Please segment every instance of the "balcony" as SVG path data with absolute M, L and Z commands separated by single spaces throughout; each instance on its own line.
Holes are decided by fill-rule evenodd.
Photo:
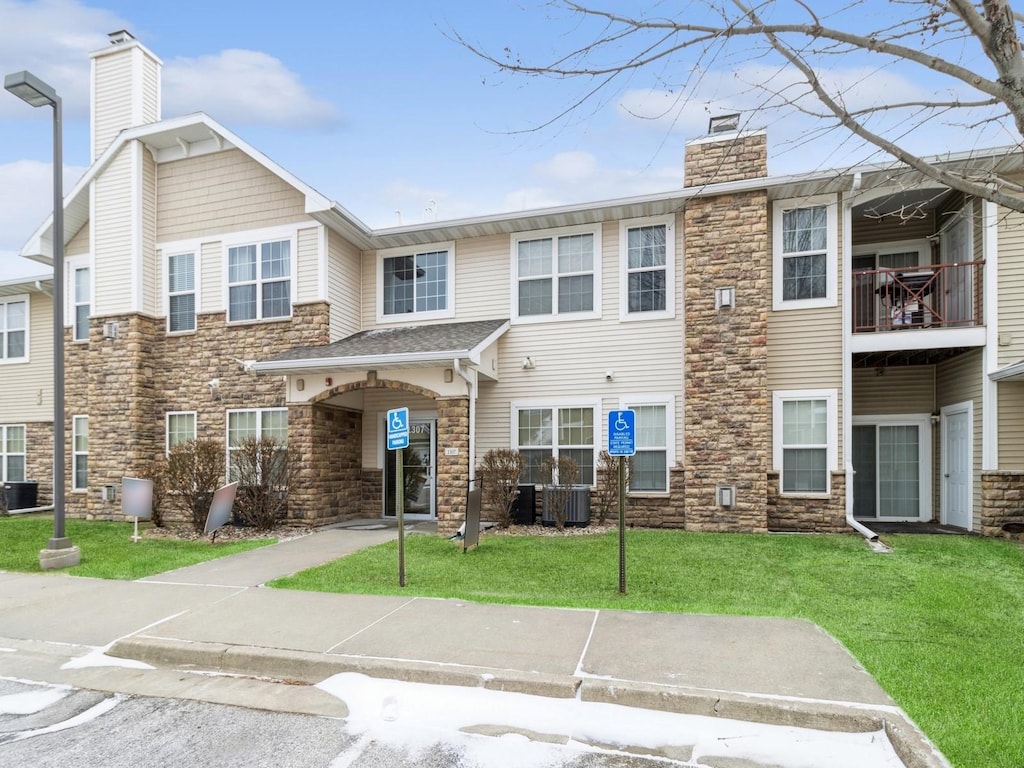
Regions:
M 936 329 L 973 328 L 983 325 L 983 261 L 891 269 L 857 270 L 853 272 L 852 314 L 855 334 Z

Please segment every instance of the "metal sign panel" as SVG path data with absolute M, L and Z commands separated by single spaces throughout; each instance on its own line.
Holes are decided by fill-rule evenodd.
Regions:
M 395 409 L 387 411 L 387 446 L 388 450 L 400 450 L 408 447 L 409 443 L 409 411 L 407 407 Z
M 608 418 L 608 453 L 612 456 L 635 456 L 635 410 L 627 410 L 610 411 Z

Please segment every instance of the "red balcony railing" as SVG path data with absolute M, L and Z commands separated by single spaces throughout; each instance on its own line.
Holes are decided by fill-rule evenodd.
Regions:
M 896 269 L 857 270 L 853 272 L 853 303 L 854 333 L 930 328 L 949 328 L 978 326 L 983 324 L 983 261 Z

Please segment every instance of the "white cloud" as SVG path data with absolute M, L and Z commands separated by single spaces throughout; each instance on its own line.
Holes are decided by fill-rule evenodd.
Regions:
M 0 251 L 13 253 L 19 251 L 28 237 L 40 226 L 53 211 L 53 164 L 27 160 L 21 160 L 0 165 Z M 63 183 L 65 194 L 84 172 L 84 167 L 65 166 Z
M 192 58 L 177 58 L 165 63 L 163 78 L 164 114 L 175 115 L 203 111 L 227 124 L 241 123 L 282 126 L 292 128 L 324 128 L 338 123 L 339 117 L 336 108 L 327 101 L 316 99 L 302 84 L 298 76 L 277 59 L 261 51 L 230 49 L 219 53 Z

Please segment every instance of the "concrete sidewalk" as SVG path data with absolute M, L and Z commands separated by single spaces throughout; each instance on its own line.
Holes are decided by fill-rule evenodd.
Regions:
M 0 574 L 0 644 L 41 654 L 59 644 L 146 663 L 163 670 L 205 670 L 251 678 L 316 683 L 343 671 L 408 681 L 467 686 L 603 702 L 683 713 L 838 731 L 885 731 L 904 763 L 912 768 L 948 765 L 881 688 L 839 643 L 809 621 L 489 605 L 456 600 L 295 592 L 260 587 L 266 580 L 299 571 L 396 536 L 395 530 L 372 524 L 323 530 L 290 541 L 130 583 L 75 578 L 57 574 Z M 88 687 L 88 671 L 66 677 L 70 683 Z

